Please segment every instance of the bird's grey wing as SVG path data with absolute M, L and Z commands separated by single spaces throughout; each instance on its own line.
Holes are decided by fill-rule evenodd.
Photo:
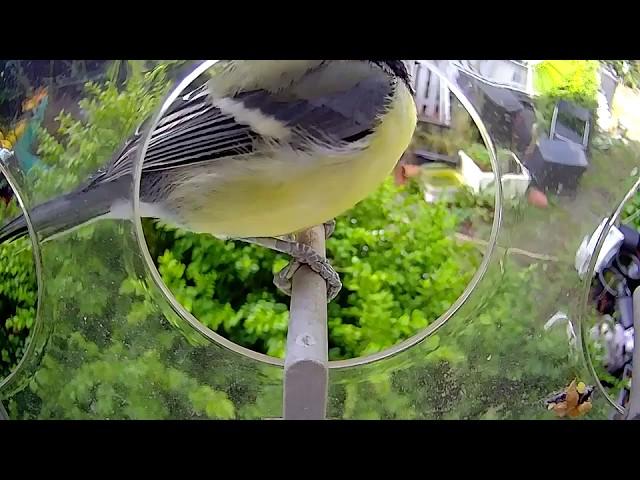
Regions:
M 202 86 L 177 100 L 160 121 L 152 134 L 143 165 L 143 171 L 175 168 L 186 164 L 212 160 L 218 158 L 250 152 L 257 136 L 250 127 L 235 121 L 233 115 L 222 112 L 211 103 L 206 86 Z M 136 131 L 109 163 L 92 178 L 91 184 L 110 182 L 122 176 L 131 174 L 134 160 L 142 143 L 142 137 L 149 120 L 136 129 Z
M 391 97 L 395 84 L 391 77 L 381 74 L 367 77 L 343 90 L 333 91 L 329 93 L 305 97 L 303 93 L 296 98 L 283 98 L 263 90 L 257 90 L 238 94 L 234 99 L 246 108 L 259 111 L 281 122 L 287 126 L 293 128 L 294 134 L 290 140 L 293 144 L 302 139 L 310 138 L 332 144 L 355 141 L 363 138 L 370 134 L 380 116 L 384 113 L 387 107 L 387 102 Z
M 143 172 L 163 171 L 250 153 L 267 141 L 276 141 L 294 144 L 298 148 L 308 147 L 310 138 L 323 143 L 342 143 L 361 139 L 370 134 L 380 115 L 384 112 L 395 85 L 391 77 L 383 74 L 372 74 L 355 83 L 350 81 L 344 89 L 335 88 L 329 93 L 320 93 L 316 88 L 312 94 L 306 97 L 303 90 L 292 97 L 289 91 L 275 93 L 260 89 L 241 93 L 225 99 L 225 106 L 218 107 L 213 104 L 205 85 L 178 99 L 161 120 L 152 134 L 143 166 Z M 94 177 L 92 183 L 109 182 L 124 175 L 131 174 L 134 159 L 142 140 L 142 126 L 107 166 Z M 245 122 L 237 107 L 248 109 L 274 119 L 292 132 L 290 138 L 266 138 L 255 131 Z

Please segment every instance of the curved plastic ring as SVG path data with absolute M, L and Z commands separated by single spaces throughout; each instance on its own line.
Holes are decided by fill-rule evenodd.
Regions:
M 143 162 L 149 146 L 151 135 L 166 112 L 187 87 L 219 61 L 209 60 L 203 62 L 196 67 L 169 93 L 144 131 L 142 146 L 137 152 L 133 175 L 133 193 L 132 198 L 135 234 L 148 271 L 154 283 L 162 293 L 174 311 L 205 337 L 210 339 L 228 349 L 264 363 L 284 367 L 284 360 L 255 352 L 232 342 L 203 325 L 180 304 L 162 280 L 161 276 L 154 263 L 146 242 L 141 221 L 139 196 Z M 422 331 L 402 342 L 379 353 L 347 360 L 329 362 L 329 368 L 335 369 L 352 367 L 369 363 L 393 356 L 421 342 L 441 328 L 463 306 L 486 273 L 497 242 L 497 238 L 502 221 L 502 187 L 500 170 L 495 149 L 487 129 L 473 106 L 458 87 L 454 84 L 433 64 L 427 61 L 423 62 L 447 87 L 468 112 L 479 131 L 482 139 L 488 150 L 495 181 L 495 213 L 487 248 L 480 266 L 461 295 L 447 311 Z
M 619 413 L 624 414 L 624 408 L 611 398 L 600 381 L 588 347 L 588 339 L 587 330 L 584 324 L 586 320 L 587 313 L 590 308 L 589 296 L 591 287 L 591 280 L 594 275 L 596 263 L 602 248 L 611 228 L 616 224 L 621 215 L 625 205 L 636 193 L 640 188 L 640 175 L 638 179 L 616 208 L 601 232 L 588 265 L 587 273 L 584 278 L 582 295 L 580 299 L 577 321 L 581 343 L 582 356 L 592 377 L 599 391 L 609 404 L 610 403 Z
M 39 336 L 43 323 L 41 316 L 41 305 L 43 286 L 41 256 L 39 241 L 21 192 L 15 179 L 5 164 L 4 159 L 0 158 L 0 171 L 5 177 L 14 194 L 23 214 L 32 246 L 32 253 L 35 266 L 37 293 L 36 316 L 33 327 L 30 332 L 28 343 L 21 358 L 14 371 L 0 382 L 0 390 L 15 387 L 14 383 L 18 373 L 21 371 L 25 363 L 31 356 L 35 347 L 34 340 Z M 4 395 L 9 395 L 13 392 L 10 391 Z

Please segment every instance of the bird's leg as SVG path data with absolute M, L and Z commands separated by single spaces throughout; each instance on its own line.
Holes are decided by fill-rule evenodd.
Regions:
M 327 282 L 327 298 L 329 302 L 335 298 L 341 289 L 342 285 L 339 276 L 325 257 L 319 254 L 308 245 L 291 240 L 278 238 L 262 237 L 252 237 L 239 239 L 246 242 L 259 245 L 291 256 L 293 260 L 279 272 L 274 276 L 274 283 L 284 294 L 291 295 L 292 279 L 295 273 L 302 264 L 306 265 L 321 276 Z

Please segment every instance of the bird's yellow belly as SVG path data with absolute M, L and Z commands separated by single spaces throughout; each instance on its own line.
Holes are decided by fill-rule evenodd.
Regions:
M 206 191 L 201 187 L 201 205 L 187 220 L 188 226 L 197 231 L 236 238 L 278 236 L 296 232 L 325 222 L 345 212 L 374 191 L 389 174 L 410 143 L 416 124 L 416 114 L 413 100 L 408 90 L 403 87 L 399 88 L 394 106 L 387 114 L 366 148 L 362 151 L 330 157 L 304 158 L 258 158 L 245 160 L 244 166 L 230 164 L 218 174 L 222 182 L 215 182 L 215 188 Z

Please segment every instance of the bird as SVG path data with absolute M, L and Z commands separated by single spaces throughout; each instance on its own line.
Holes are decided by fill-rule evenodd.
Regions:
M 200 84 L 192 83 L 169 107 L 153 130 L 142 166 L 139 201 L 141 217 L 156 219 L 194 233 L 206 233 L 221 239 L 234 239 L 260 245 L 291 256 L 292 261 L 273 278 L 277 287 L 290 296 L 293 273 L 304 264 L 325 278 L 329 303 L 341 289 L 340 278 L 326 258 L 307 245 L 296 241 L 296 234 L 317 225 L 324 225 L 327 237 L 333 230 L 336 218 L 367 197 L 388 177 L 410 143 L 418 120 L 408 65 L 403 60 L 220 60 Z M 142 145 L 147 118 L 108 161 L 75 190 L 37 205 L 28 212 L 35 227 L 45 241 L 100 219 L 132 219 L 130 191 L 136 154 Z M 0 243 L 28 234 L 22 214 L 0 227 Z

